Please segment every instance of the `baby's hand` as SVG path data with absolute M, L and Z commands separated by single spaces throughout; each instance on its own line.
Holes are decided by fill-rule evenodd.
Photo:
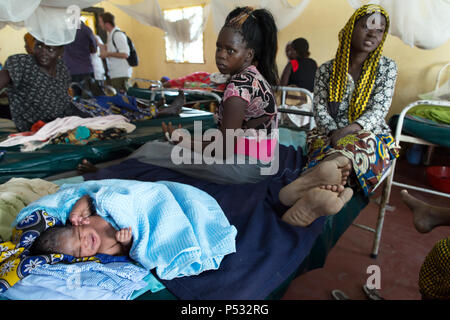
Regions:
M 72 225 L 75 226 L 86 225 L 90 223 L 89 217 L 85 217 L 79 216 L 73 215 L 75 216 L 70 216 L 69 219 Z
M 89 200 L 88 196 L 84 196 L 78 200 L 73 207 L 70 213 L 69 218 L 70 222 L 75 226 L 89 224 L 89 217 L 91 214 L 89 206 Z
M 120 230 L 116 232 L 116 240 L 120 243 L 125 246 L 129 244 L 130 243 L 132 238 L 132 234 L 131 227 L 129 227 Z

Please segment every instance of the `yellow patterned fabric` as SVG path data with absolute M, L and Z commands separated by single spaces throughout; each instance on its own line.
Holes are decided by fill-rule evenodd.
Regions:
M 387 13 L 381 6 L 372 4 L 365 5 L 356 10 L 342 30 L 339 33 L 339 46 L 333 63 L 332 74 L 330 80 L 329 97 L 329 101 L 331 105 L 341 102 L 347 85 L 347 77 L 349 64 L 351 44 L 354 26 L 357 21 L 364 16 L 369 14 L 378 13 L 382 14 L 386 19 L 386 28 L 381 42 L 377 48 L 370 54 L 364 62 L 360 76 L 353 93 L 348 114 L 350 122 L 352 122 L 359 118 L 364 111 L 375 82 L 376 72 L 378 64 L 389 27 L 389 17 Z
M 450 299 L 450 237 L 440 240 L 426 257 L 419 273 L 419 289 L 424 298 L 429 299 L 435 299 L 446 300 Z

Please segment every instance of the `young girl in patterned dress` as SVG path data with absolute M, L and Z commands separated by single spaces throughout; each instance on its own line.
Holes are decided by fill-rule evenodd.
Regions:
M 217 39 L 216 46 L 216 66 L 222 74 L 230 75 L 230 79 L 227 83 L 222 101 L 218 108 L 217 116 L 219 132 L 224 139 L 223 146 L 227 145 L 226 131 L 230 130 L 263 129 L 266 134 L 270 134 L 277 125 L 276 118 L 276 101 L 271 87 L 278 84 L 278 73 L 275 61 L 277 46 L 277 30 L 273 17 L 270 12 L 264 9 L 255 10 L 249 7 L 238 7 L 229 13 Z M 274 139 L 263 140 L 256 148 L 249 148 L 245 138 L 233 137 L 235 145 L 234 155 L 232 150 L 220 150 L 210 159 L 214 160 L 207 165 L 206 161 L 176 164 L 171 159 L 174 144 L 168 142 L 154 141 L 148 142 L 135 152 L 131 157 L 143 162 L 175 170 L 191 176 L 222 184 L 245 183 L 253 183 L 268 177 L 261 173 L 261 168 L 270 168 L 270 159 L 265 158 L 261 161 L 257 156 L 261 153 L 272 156 L 276 154 Z M 199 141 L 194 139 L 183 141 L 182 146 L 187 149 L 195 151 L 195 141 L 202 146 L 202 150 L 211 145 L 210 141 Z M 163 122 L 163 129 L 169 141 L 179 142 L 173 134 L 174 129 L 170 123 L 167 127 Z M 267 148 L 266 152 L 259 152 L 259 147 Z M 223 151 L 223 155 L 228 154 L 229 159 L 217 154 Z M 254 159 L 253 164 L 248 158 Z
M 366 5 L 356 10 L 339 34 L 339 45 L 335 59 L 327 62 L 320 66 L 316 73 L 314 93 L 314 113 L 317 127 L 308 134 L 308 162 L 305 173 L 317 165 L 328 160 L 337 161 L 342 169 L 342 183 L 330 180 L 323 188 L 335 191 L 342 190 L 348 176 L 356 178 L 359 187 L 367 194 L 371 191 L 389 167 L 392 159 L 398 156 L 398 150 L 385 119 L 391 104 L 397 73 L 397 67 L 395 61 L 380 55 L 389 29 L 389 16 L 380 5 Z M 300 181 L 280 193 L 280 198 L 289 204 L 295 200 L 283 195 L 300 187 Z

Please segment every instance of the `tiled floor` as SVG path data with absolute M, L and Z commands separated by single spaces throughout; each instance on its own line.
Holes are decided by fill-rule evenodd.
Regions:
M 412 213 L 401 200 L 400 194 L 401 188 L 393 187 L 391 192 L 390 205 L 395 207 L 395 211 L 387 211 L 381 238 L 380 252 L 377 259 L 372 259 L 370 255 L 374 234 L 353 225 L 348 228 L 330 253 L 323 268 L 314 270 L 295 279 L 291 284 L 283 298 L 290 300 L 330 300 L 332 289 L 339 289 L 343 291 L 352 299 L 367 299 L 361 287 L 367 280 L 370 275 L 366 272 L 369 265 L 379 265 L 381 276 L 381 286 L 380 293 L 385 299 L 408 300 L 422 299 L 418 289 L 418 276 L 421 265 L 425 257 L 432 248 L 436 242 L 450 235 L 450 227 L 438 227 L 429 233 L 425 234 L 418 233 L 413 226 Z M 396 173 L 394 179 L 406 183 L 419 183 L 426 186 L 425 167 L 421 165 L 409 165 L 403 156 L 398 162 Z M 355 222 L 375 227 L 378 213 L 378 204 L 370 203 L 360 214 Z M 450 207 L 450 199 L 410 190 L 410 194 L 430 203 Z M 437 149 L 433 155 L 431 165 L 442 165 L 450 163 L 450 155 L 447 149 Z M 378 190 L 374 198 L 379 196 L 382 190 Z

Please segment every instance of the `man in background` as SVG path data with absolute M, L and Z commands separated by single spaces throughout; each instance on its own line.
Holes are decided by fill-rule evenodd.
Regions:
M 72 83 L 73 82 L 79 83 L 82 88 L 90 89 L 90 85 L 93 81 L 94 77 L 93 68 L 91 61 L 91 53 L 97 53 L 97 42 L 92 30 L 81 21 L 80 23 L 80 27 L 77 31 L 74 41 L 64 46 L 64 53 L 63 58 L 71 76 Z M 82 92 L 74 92 L 75 95 L 80 95 Z M 72 88 L 76 91 L 79 91 L 79 88 Z
M 106 46 L 102 46 L 100 54 L 101 58 L 106 58 L 108 70 L 109 79 L 107 83 L 114 87 L 118 92 L 125 93 L 129 86 L 128 81 L 132 75 L 132 68 L 128 63 L 127 59 L 130 53 L 130 51 L 125 33 L 120 30 L 115 24 L 115 18 L 110 12 L 104 12 L 99 17 L 99 26 L 107 32 L 107 39 Z

